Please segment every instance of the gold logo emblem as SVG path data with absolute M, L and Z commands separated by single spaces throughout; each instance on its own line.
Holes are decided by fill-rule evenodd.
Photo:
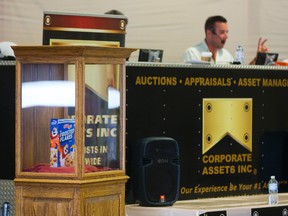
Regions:
M 203 121 L 202 154 L 204 154 L 215 145 L 223 138 L 228 135 L 230 136 L 249 151 L 252 152 L 252 98 L 216 98 L 203 98 Z

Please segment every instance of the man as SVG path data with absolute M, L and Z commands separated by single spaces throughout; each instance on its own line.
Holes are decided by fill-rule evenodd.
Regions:
M 228 34 L 229 32 L 227 20 L 222 16 L 211 16 L 206 20 L 205 25 L 205 38 L 202 42 L 195 46 L 188 48 L 185 52 L 183 58 L 183 62 L 187 63 L 195 61 L 201 61 L 201 52 L 212 52 L 212 57 L 211 62 L 216 63 L 230 63 L 234 61 L 234 59 L 230 52 L 224 48 L 225 43 L 228 38 Z M 264 45 L 268 39 L 262 40 L 261 36 L 258 41 L 257 53 L 260 52 L 267 52 L 268 48 Z M 256 57 L 249 63 L 255 65 Z

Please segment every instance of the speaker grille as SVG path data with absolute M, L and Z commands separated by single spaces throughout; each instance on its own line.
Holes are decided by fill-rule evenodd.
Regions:
M 177 175 L 178 169 L 177 167 L 173 167 L 170 165 L 159 166 L 155 165 L 151 165 L 151 166 L 145 168 L 144 172 L 145 180 L 145 184 L 147 199 L 151 202 L 156 203 L 161 202 L 161 199 L 164 195 L 165 201 L 163 202 L 167 202 L 169 203 L 174 201 L 177 196 L 178 191 L 174 188 L 177 187 Z
M 180 175 L 179 149 L 178 144 L 174 139 L 167 137 L 148 137 L 138 141 L 134 147 L 133 155 L 134 159 L 132 162 L 134 165 L 134 176 L 132 176 L 132 181 L 134 181 L 134 192 L 135 198 L 139 201 L 140 205 L 147 206 L 159 206 L 172 205 L 178 198 Z

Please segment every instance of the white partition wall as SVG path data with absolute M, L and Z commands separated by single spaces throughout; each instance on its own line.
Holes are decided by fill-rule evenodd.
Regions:
M 271 52 L 280 52 L 279 59 L 284 59 L 288 58 L 288 52 L 286 48 L 288 31 L 285 27 L 288 19 L 286 10 L 288 7 L 288 1 L 282 0 L 269 1 L 259 0 L 223 0 L 219 1 L 209 0 L 188 0 L 172 1 L 160 0 L 156 1 L 152 0 L 122 0 L 116 1 L 108 0 L 86 1 L 80 0 L 45 1 L 39 0 L 0 0 L 0 41 L 12 41 L 20 45 L 38 45 L 42 43 L 42 25 L 43 11 L 54 11 L 90 13 L 104 13 L 112 9 L 119 10 L 129 17 L 129 22 L 127 28 L 126 43 L 126 47 L 145 48 L 156 48 L 164 50 L 163 62 L 182 62 L 182 55 L 185 49 L 190 46 L 197 43 L 204 38 L 204 24 L 205 20 L 208 16 L 221 14 L 229 20 L 230 32 L 226 47 L 234 56 L 234 50 L 239 43 L 244 46 L 246 53 L 246 64 L 255 56 L 258 37 L 262 36 L 269 39 L 268 44 Z M 137 51 L 132 56 L 130 60 L 136 59 Z

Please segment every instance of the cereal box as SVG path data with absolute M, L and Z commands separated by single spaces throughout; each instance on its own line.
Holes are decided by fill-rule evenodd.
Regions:
M 75 129 L 75 119 L 59 119 L 53 118 L 50 122 L 50 166 L 53 167 L 62 167 L 73 166 L 74 155 L 75 149 L 74 150 L 75 141 L 74 137 Z

